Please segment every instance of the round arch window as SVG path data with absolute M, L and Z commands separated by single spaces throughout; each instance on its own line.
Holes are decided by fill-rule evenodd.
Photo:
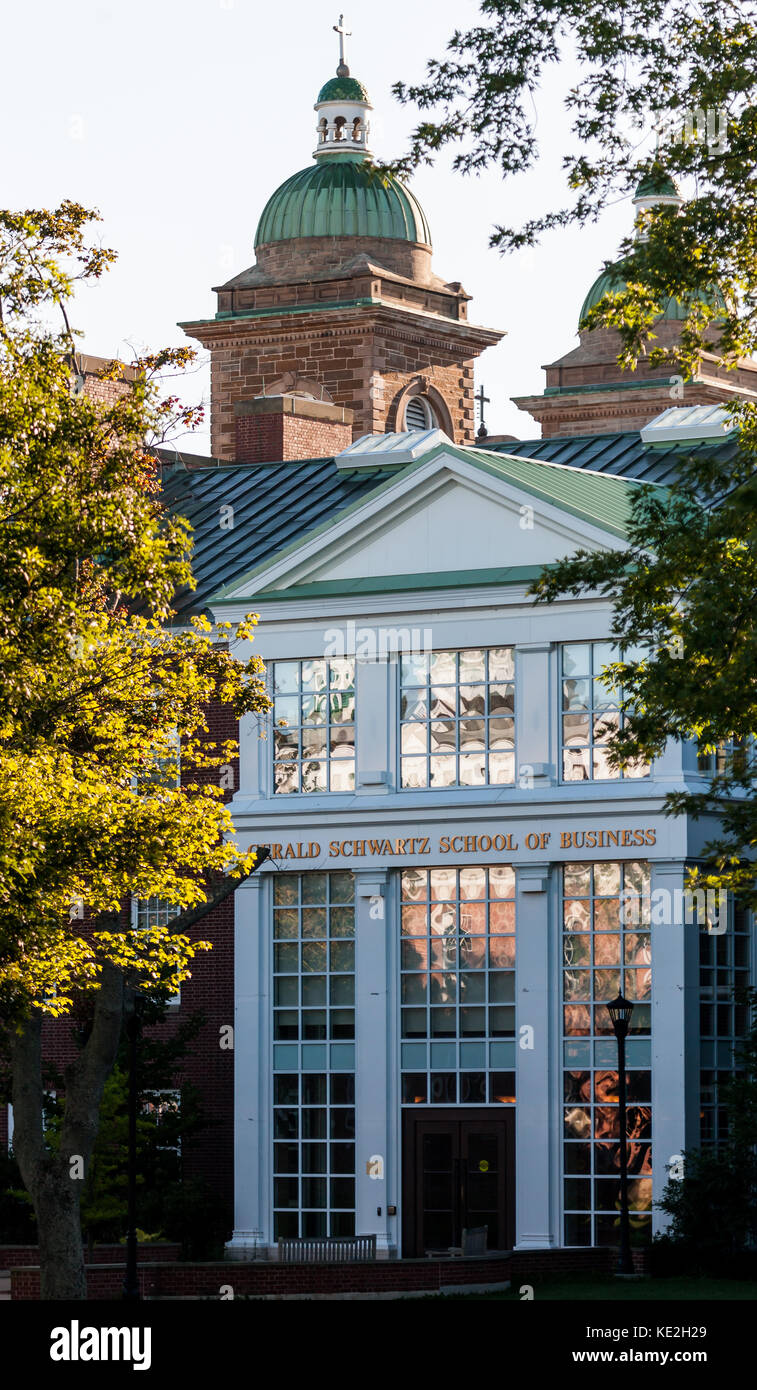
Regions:
M 404 414 L 404 427 L 406 431 L 434 429 L 437 425 L 437 420 L 431 405 L 425 397 L 419 396 L 413 396 L 406 402 Z

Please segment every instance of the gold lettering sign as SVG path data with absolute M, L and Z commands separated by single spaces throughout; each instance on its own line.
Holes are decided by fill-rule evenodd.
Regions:
M 443 835 L 433 844 L 429 837 L 376 838 L 333 840 L 328 844 L 328 857 L 332 859 L 417 857 L 422 855 L 511 854 L 519 851 L 519 843 L 512 833 L 498 832 L 494 833 Z M 528 832 L 523 841 L 526 852 L 545 854 L 550 847 L 573 851 L 605 849 L 641 849 L 656 844 L 656 828 L 615 829 L 604 828 L 578 830 Z M 318 859 L 322 853 L 319 842 L 281 842 L 267 845 L 273 860 Z

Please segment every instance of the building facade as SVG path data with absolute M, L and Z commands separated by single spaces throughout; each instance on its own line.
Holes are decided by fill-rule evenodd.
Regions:
M 609 605 L 599 599 L 535 606 L 526 589 L 535 572 L 579 545 L 621 546 L 632 481 L 452 445 L 429 436 L 404 435 L 347 450 L 331 464 L 334 480 L 365 467 L 367 492 L 288 548 L 218 592 L 210 606 L 218 619 L 258 611 L 275 704 L 268 728 L 242 721 L 239 789 L 231 805 L 241 841 L 268 844 L 272 858 L 235 896 L 235 1232 L 230 1248 L 241 1255 L 285 1237 L 376 1233 L 380 1250 L 411 1255 L 459 1244 L 462 1228 L 487 1225 L 490 1248 L 607 1244 L 618 1240 L 617 1050 L 605 1005 L 621 989 L 635 1004 L 628 1056 L 632 1225 L 639 1241 L 661 1222 L 653 1210 L 677 1155 L 700 1141 L 701 1112 L 714 1093 L 716 1074 L 730 1069 L 739 1025 L 730 993 L 750 972 L 746 920 L 717 914 L 707 927 L 685 918 L 684 875 L 708 830 L 662 814 L 665 793 L 702 784 L 696 749 L 674 745 L 653 766 L 614 776 L 606 758 L 606 737 L 621 715 L 600 672 L 611 658 Z
M 274 192 L 258 223 L 255 265 L 218 289 L 218 314 L 183 326 L 211 352 L 213 458 L 166 456 L 164 502 L 194 525 L 197 590 L 178 605 L 224 622 L 259 613 L 257 649 L 269 666 L 272 715 L 241 720 L 239 761 L 224 785 L 241 845 L 266 844 L 271 858 L 197 931 L 216 945 L 183 988 L 173 1021 L 201 1006 L 208 1020 L 187 1073 L 203 1089 L 215 1128 L 186 1161 L 234 1201 L 230 1254 L 244 1258 L 274 1249 L 279 1239 L 374 1234 L 382 1256 L 460 1248 L 463 1230 L 484 1227 L 490 1250 L 617 1244 L 619 1165 L 617 1050 L 605 1004 L 621 990 L 635 1005 L 627 1049 L 632 1239 L 644 1243 L 664 1222 L 654 1205 L 684 1150 L 723 1132 L 718 1094 L 747 1021 L 733 989 L 754 979 L 751 922 L 731 905 L 686 902 L 683 882 L 713 827 L 663 815 L 667 793 L 700 787 L 706 768 L 693 745 L 672 745 L 651 766 L 613 772 L 606 743 L 623 714 L 602 670 L 613 657 L 610 604 L 600 595 L 536 605 L 528 587 L 542 569 L 579 548 L 623 548 L 634 488 L 667 481 L 693 449 L 735 450 L 716 404 L 752 387 L 754 364 L 685 398 L 710 410 L 683 409 L 650 426 L 672 397 L 658 381 L 618 374 L 615 344 L 596 332 L 552 368 L 545 394 L 518 401 L 543 424 L 543 438 L 474 446 L 473 361 L 502 335 L 469 323 L 467 294 L 432 271 L 429 225 L 415 197 L 397 181 L 376 182 L 369 167 L 369 96 L 343 64 L 317 97 L 315 162 Z M 679 320 L 670 305 L 659 331 L 670 336 Z
M 628 1062 L 632 1229 L 641 1243 L 663 1222 L 654 1206 L 683 1150 L 718 1133 L 718 1085 L 733 1067 L 735 1041 L 745 1024 L 732 990 L 752 978 L 750 923 L 730 906 L 688 908 L 683 883 L 712 827 L 663 816 L 666 793 L 702 785 L 696 748 L 673 745 L 651 766 L 614 773 L 605 743 L 623 715 L 601 672 L 612 656 L 609 603 L 597 596 L 536 606 L 528 586 L 541 569 L 580 547 L 623 547 L 634 487 L 670 478 L 687 451 L 736 447 L 714 411 L 674 410 L 673 427 L 648 434 L 648 422 L 671 404 L 669 386 L 612 367 L 618 346 L 590 332 L 543 395 L 517 402 L 543 422 L 544 439 L 473 446 L 473 358 L 500 334 L 471 326 L 461 285 L 432 274 L 429 225 L 412 193 L 393 181 L 377 185 L 368 163 L 370 99 L 343 65 L 318 96 L 314 165 L 286 181 L 265 206 L 256 235 L 257 264 L 220 288 L 216 319 L 183 325 L 212 352 L 214 458 L 167 474 L 167 499 L 196 525 L 197 602 L 220 621 L 257 611 L 274 706 L 270 720 L 241 722 L 239 782 L 230 805 L 242 844 L 267 844 L 271 859 L 236 895 L 234 935 L 234 1253 L 242 1258 L 287 1238 L 375 1233 L 380 1253 L 412 1256 L 460 1245 L 463 1229 L 486 1226 L 489 1249 L 615 1244 L 619 1233 L 617 1050 L 605 1004 L 621 989 L 634 1003 Z M 694 403 L 711 407 L 752 385 L 754 363 L 744 369 Z M 656 177 L 636 192 L 640 207 L 679 196 Z M 675 335 L 681 314 L 669 304 L 659 331 Z

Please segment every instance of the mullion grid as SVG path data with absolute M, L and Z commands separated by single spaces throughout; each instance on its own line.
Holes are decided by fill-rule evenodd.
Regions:
M 134 925 L 137 930 L 145 930 L 152 926 L 164 926 L 181 911 L 180 906 L 156 895 L 145 899 L 136 897 L 133 900 L 135 904 L 134 914 L 135 918 Z
M 274 1076 L 274 1238 L 346 1236 L 355 1234 L 355 1146 L 354 1073 L 324 1073 L 279 1073 Z
M 629 1199 L 633 1240 L 649 1238 L 651 1201 L 651 1067 L 633 1065 L 633 1040 L 651 1036 L 651 967 L 650 880 L 648 863 L 600 863 L 565 864 L 563 871 L 563 1032 L 565 1043 L 578 1048 L 585 1043 L 580 1062 L 563 1066 L 563 1184 L 564 1236 L 566 1245 L 616 1244 L 618 1239 L 619 1150 L 617 1046 L 606 1005 L 620 990 L 635 1003 L 627 1050 L 627 1123 L 629 1166 Z M 621 905 L 630 892 L 638 909 L 622 920 Z M 597 1044 L 607 1043 L 607 1064 L 596 1061 Z
M 354 878 L 349 872 L 280 875 L 274 879 L 273 939 L 274 961 L 274 1038 L 306 1044 L 316 1042 L 327 1049 L 333 1040 L 354 1040 Z M 354 1073 L 325 1065 L 324 1070 L 274 1073 L 274 1238 L 293 1236 L 314 1237 L 354 1235 L 355 1209 L 354 1184 L 355 1149 Z
M 612 688 L 602 676 L 602 668 L 612 662 L 623 659 L 619 648 L 608 641 L 561 644 L 561 736 L 563 781 L 636 779 L 649 775 L 649 765 L 638 759 L 623 769 L 609 767 L 606 743 L 616 729 L 623 727 L 624 715 L 620 709 L 621 691 Z
M 514 1103 L 514 1073 L 490 1066 L 489 1044 L 492 1039 L 513 1039 L 515 1034 L 515 873 L 510 865 L 403 871 L 402 877 L 401 970 L 401 1029 L 404 1042 L 424 1038 L 426 1063 L 424 1071 L 403 1069 L 403 1103 L 471 1104 Z M 454 1064 L 445 1070 L 432 1064 L 431 1048 L 440 1043 L 454 1047 Z M 483 1059 L 476 1068 L 462 1062 L 462 1045 L 479 1044 Z
M 400 780 L 402 789 L 513 784 L 515 777 L 514 647 L 480 649 L 446 650 L 402 659 L 401 667 Z M 462 710 L 463 692 L 467 687 L 480 690 L 484 707 L 476 712 Z M 465 724 L 480 724 L 482 747 L 473 751 L 460 737 L 477 732 L 461 728 Z M 409 718 L 404 715 L 411 709 L 425 709 L 425 714 Z M 432 714 L 432 700 L 448 700 Z M 406 751 L 424 744 L 425 751 Z M 448 749 L 439 746 L 446 737 Z M 445 695 L 433 696 L 434 689 Z
M 749 1008 L 745 998 L 734 998 L 735 993 L 743 994 L 750 982 L 751 913 L 733 901 L 729 894 L 727 908 L 727 928 L 724 933 L 708 929 L 706 922 L 700 924 L 699 952 L 700 962 L 700 1032 L 702 1059 L 700 1090 L 701 1141 L 706 1144 L 720 1144 L 728 1138 L 728 1116 L 721 1094 L 721 1087 L 731 1081 L 738 1068 L 738 1044 L 749 1031 Z
M 753 751 L 752 739 L 741 736 L 731 736 L 717 742 L 716 746 L 707 750 L 704 746 L 699 749 L 697 763 L 698 771 L 709 776 L 719 776 L 736 771 L 744 764 Z
M 295 660 L 272 663 L 272 679 L 274 706 L 274 794 L 354 790 L 356 713 L 355 702 L 355 664 L 351 658 Z M 352 748 L 352 755 L 336 756 L 335 750 L 340 746 Z M 341 712 L 352 716 L 346 719 L 334 719 L 341 702 Z M 338 738 L 338 734 L 352 736 L 352 742 Z

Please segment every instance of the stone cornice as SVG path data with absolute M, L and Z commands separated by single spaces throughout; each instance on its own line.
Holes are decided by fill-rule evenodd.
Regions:
M 379 328 L 385 333 L 407 341 L 422 341 L 442 350 L 457 351 L 468 342 L 478 351 L 498 343 L 504 335 L 504 330 L 489 329 L 465 321 L 446 319 L 414 309 L 405 309 L 398 305 L 374 301 L 369 305 L 335 311 L 321 308 L 307 311 L 308 317 L 319 319 L 318 328 L 294 327 L 293 318 L 302 321 L 306 314 L 274 316 L 263 319 L 242 315 L 227 318 L 182 322 L 179 326 L 191 337 L 197 338 L 203 345 L 220 344 L 242 348 L 252 341 L 269 344 L 311 341 L 318 336 L 337 336 L 341 339 L 364 335 Z M 448 341 L 454 338 L 454 348 Z

